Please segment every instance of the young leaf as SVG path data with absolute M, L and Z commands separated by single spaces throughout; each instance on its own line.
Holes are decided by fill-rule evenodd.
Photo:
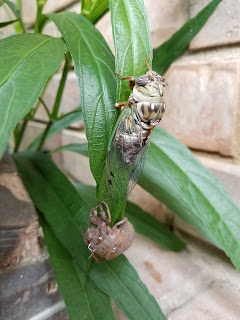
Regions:
M 55 23 L 62 34 L 65 41 L 74 60 L 75 71 L 78 78 L 80 90 L 81 104 L 83 110 L 84 120 L 86 128 L 86 135 L 88 140 L 88 144 L 90 161 L 90 168 L 97 183 L 99 183 L 101 178 L 104 166 L 109 138 L 111 133 L 114 120 L 114 116 L 115 112 L 113 106 L 115 102 L 116 88 L 116 82 L 114 72 L 114 58 L 107 44 L 102 36 L 94 26 L 83 16 L 68 12 L 63 13 L 47 15 Z
M 183 52 L 187 47 L 189 43 L 192 39 L 201 29 L 215 10 L 218 5 L 222 0 L 214 0 L 211 2 L 192 19 L 191 19 L 180 28 L 169 40 L 165 42 L 158 48 L 153 51 L 153 69 L 160 74 L 164 74 L 174 60 L 176 60 Z
M 136 205 L 128 201 L 126 207 L 125 215 L 133 225 L 136 232 L 143 235 L 147 237 L 162 247 L 177 252 L 184 249 L 185 245 L 167 226 L 161 223 L 154 218 L 152 216 L 145 212 Z M 90 207 L 94 207 L 96 203 L 96 194 L 95 187 L 78 183 L 73 183 L 79 194 L 83 197 Z
M 115 0 L 109 0 L 109 7 L 111 14 L 111 18 L 113 35 L 115 52 L 115 67 L 117 72 L 123 77 L 130 76 L 138 77 L 139 76 L 146 73 L 146 67 L 145 63 L 150 55 L 152 56 L 152 52 L 151 37 L 148 24 L 147 14 L 142 0 L 125 0 L 121 1 Z M 121 81 L 119 78 L 118 82 L 117 95 L 117 101 L 127 101 L 130 94 L 131 93 L 127 81 Z
M 112 297 L 113 300 L 116 305 L 129 319 L 134 320 L 144 319 L 145 320 L 166 320 L 154 297 L 149 293 L 147 288 L 141 281 L 136 271 L 123 254 L 117 258 L 109 261 L 106 263 L 93 264 L 89 270 L 89 276 L 98 288 L 106 294 Z M 102 281 L 103 277 L 105 281 Z
M 55 120 L 47 135 L 47 137 L 49 137 L 53 136 L 64 129 L 65 128 L 69 127 L 72 124 L 79 121 L 83 120 L 82 108 L 78 107 L 73 110 L 73 111 L 63 115 L 59 119 Z M 34 147 L 38 146 L 39 143 L 42 137 L 42 134 L 40 134 L 27 148 L 31 150 L 35 148 Z
M 86 276 L 83 271 L 75 261 L 73 257 L 69 253 L 61 244 L 54 234 L 50 227 L 47 223 L 44 218 L 40 218 L 40 222 L 44 232 L 44 236 L 50 256 L 50 260 L 56 277 L 59 289 L 65 302 L 70 320 L 79 320 L 86 319 L 93 320 L 98 319 L 100 320 L 115 319 L 112 309 L 110 299 L 96 287 L 89 277 L 85 280 Z
M 139 182 L 141 186 L 166 205 L 187 222 L 193 225 L 205 236 L 215 244 L 222 248 L 232 261 L 236 268 L 240 271 L 240 210 L 227 193 L 219 181 L 206 169 L 201 164 L 186 147 L 159 127 L 156 127 L 153 134 L 144 170 Z
M 1 22 L 0 24 L 0 28 L 2 28 L 10 24 L 12 24 L 18 21 L 18 19 L 14 20 L 13 20 L 5 22 Z
M 2 0 L 3 3 L 4 1 L 14 14 L 19 22 L 18 28 L 17 32 L 18 31 L 26 33 L 26 28 L 23 22 L 21 17 L 21 13 L 19 9 L 18 5 L 17 5 L 13 2 L 9 0 Z
M 83 144 L 77 143 L 72 143 L 74 144 L 70 144 L 62 146 L 50 152 L 50 154 L 60 151 L 62 151 L 62 150 L 75 152 L 87 157 L 88 157 L 88 144 L 86 143 L 81 143 Z
M 66 48 L 62 40 L 39 34 L 20 34 L 0 40 L 0 54 L 1 58 L 0 63 L 0 98 L 1 102 L 0 107 L 0 158 L 2 154 L 13 130 L 19 121 L 26 115 L 37 100 L 49 77 L 56 71 L 63 59 Z

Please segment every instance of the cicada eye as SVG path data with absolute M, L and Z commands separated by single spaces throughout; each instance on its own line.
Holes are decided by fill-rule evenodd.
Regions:
M 140 76 L 140 77 L 136 79 L 136 83 L 139 85 L 144 85 L 148 82 L 148 78 L 144 76 Z

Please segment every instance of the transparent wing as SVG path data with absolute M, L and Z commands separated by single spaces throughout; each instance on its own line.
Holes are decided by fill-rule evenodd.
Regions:
M 137 183 L 138 180 L 141 174 L 144 167 L 145 161 L 147 154 L 149 143 L 149 142 L 145 144 L 140 152 L 136 157 L 135 162 L 134 160 L 134 165 L 130 173 L 129 178 L 128 186 L 127 191 L 127 197 L 128 197 Z M 150 139 L 149 140 L 150 142 Z
M 151 134 L 150 132 L 145 132 L 142 127 L 141 123 L 136 114 L 136 110 L 134 106 L 130 107 L 127 106 L 123 112 L 107 153 L 105 175 L 106 185 L 109 197 L 115 200 L 120 200 L 127 197 L 135 186 L 143 168 L 146 156 Z

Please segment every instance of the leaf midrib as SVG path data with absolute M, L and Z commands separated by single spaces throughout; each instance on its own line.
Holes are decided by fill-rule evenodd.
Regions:
M 114 272 L 114 271 L 111 266 L 107 263 L 105 263 L 105 266 L 109 267 L 108 268 L 114 276 L 114 277 L 118 279 L 118 280 L 122 285 L 125 289 L 132 297 L 137 303 L 141 308 L 142 312 L 148 317 L 143 319 L 149 319 L 149 320 L 153 319 L 149 317 L 149 316 L 142 307 L 141 303 L 139 303 L 139 302 L 133 294 L 121 279 L 119 275 L 117 274 L 119 273 Z M 123 307 L 124 311 L 125 310 L 127 309 Z M 137 282 L 134 278 L 133 280 Z M 116 300 L 113 298 L 112 296 L 113 300 Z M 118 298 L 118 302 L 120 302 L 119 300 Z M 140 285 L 140 283 L 137 284 Z M 146 290 L 145 291 L 146 293 Z M 128 312 L 129 314 L 129 311 Z M 130 317 L 130 314 L 129 315 Z
M 48 42 L 52 40 L 53 39 L 49 38 L 47 39 L 46 39 L 42 42 L 38 44 L 38 45 L 34 47 L 23 56 L 15 66 L 14 66 L 0 83 L 0 88 L 5 82 L 9 81 L 8 80 L 14 72 L 25 59 L 36 50 L 41 46 Z
M 168 154 L 158 147 L 158 145 L 153 142 L 151 143 L 157 148 L 161 150 L 169 160 L 170 161 L 174 164 L 174 166 L 178 168 L 185 177 L 187 177 L 187 178 L 198 191 L 213 210 L 213 211 L 216 215 L 219 221 L 225 226 L 228 231 L 230 231 L 230 234 L 232 234 L 233 238 L 238 245 L 239 243 L 229 228 L 226 224 L 223 217 L 220 215 L 213 205 L 208 199 L 202 191 L 196 184 L 193 180 L 189 178 L 189 176 L 186 172 L 182 170 L 180 166 L 178 166 L 176 162 L 171 158 L 168 155 Z M 202 220 L 201 216 L 199 216 L 200 219 L 207 228 L 209 229 L 209 227 L 210 226 L 206 225 L 206 222 Z M 212 232 L 211 233 L 217 241 L 219 241 Z M 148 159 L 149 162 L 155 167 L 151 161 L 151 160 Z M 225 243 L 224 239 L 222 237 L 222 241 Z M 223 194 L 225 197 L 227 199 L 225 195 Z M 173 183 L 172 179 L 171 182 Z M 229 251 L 230 253 L 230 250 Z
M 87 294 L 85 289 L 82 284 L 81 277 L 81 276 L 78 270 L 78 267 L 74 258 L 72 256 L 72 260 L 74 265 L 75 271 L 76 269 L 77 276 L 79 280 L 80 285 L 82 289 L 86 302 L 89 310 L 92 317 L 92 320 L 94 320 L 95 319 L 93 314 L 92 311 L 91 307 L 89 303 Z M 91 320 L 90 318 L 89 320 Z
M 82 38 L 87 46 L 98 68 L 101 82 L 101 87 L 103 91 L 98 98 L 100 102 L 101 95 L 105 101 L 106 99 L 103 93 L 105 92 L 104 88 L 106 87 L 105 79 L 103 77 L 101 71 L 102 69 L 98 59 L 95 58 L 95 55 L 93 51 L 92 50 L 91 46 L 89 46 L 88 42 L 86 39 L 85 32 L 88 33 L 90 32 L 88 30 L 84 30 L 77 25 L 73 22 L 67 17 L 66 16 L 66 20 L 76 28 L 80 31 Z M 108 137 L 110 134 L 110 120 L 108 110 L 106 106 L 104 109 L 105 110 L 104 115 L 105 113 L 105 122 L 107 125 L 106 131 L 108 132 Z M 94 115 L 92 125 L 92 129 L 91 134 L 92 134 L 90 142 L 92 142 L 92 141 L 94 126 L 95 117 L 97 112 L 98 104 L 96 104 L 94 111 Z M 99 181 L 100 181 L 102 173 L 100 174 L 97 173 L 99 176 L 100 177 L 96 179 Z M 107 151 L 107 146 L 108 142 L 106 145 L 106 149 Z M 102 169 L 103 171 L 104 169 L 104 165 Z M 96 176 L 96 172 L 95 171 L 95 176 Z M 105 102 L 104 105 L 105 107 Z

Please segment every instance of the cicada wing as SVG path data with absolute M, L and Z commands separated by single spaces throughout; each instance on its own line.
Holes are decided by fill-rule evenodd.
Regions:
M 111 199 L 118 200 L 126 198 L 135 186 L 143 168 L 148 147 L 148 143 L 143 143 L 142 136 L 142 131 L 140 123 L 134 116 L 134 109 L 129 108 L 122 116 L 116 130 L 107 153 L 105 177 L 108 194 Z
M 124 147 L 126 144 L 126 138 L 131 139 L 131 134 L 127 132 L 130 125 L 130 121 L 128 117 L 130 112 L 126 112 L 121 118 L 114 135 L 107 153 L 105 169 L 105 178 L 107 191 L 110 198 L 116 200 L 120 200 L 126 198 L 127 194 L 127 189 L 132 165 L 133 164 L 125 161 L 125 151 Z
M 129 178 L 128 186 L 127 191 L 127 197 L 128 197 L 134 188 L 137 183 L 138 179 L 139 179 L 141 174 L 144 167 L 145 162 L 147 154 L 150 138 L 148 141 L 143 147 L 136 157 L 134 163 L 134 165 L 130 173 Z

